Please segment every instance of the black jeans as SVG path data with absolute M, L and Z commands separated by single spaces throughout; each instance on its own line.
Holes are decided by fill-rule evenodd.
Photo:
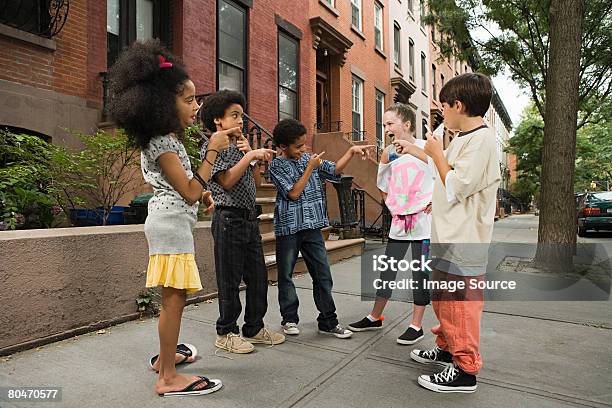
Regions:
M 297 324 L 299 320 L 298 313 L 299 302 L 294 284 L 292 280 L 292 274 L 298 257 L 298 253 L 301 252 L 313 282 L 313 296 L 319 315 L 317 319 L 319 330 L 330 330 L 336 327 L 338 323 L 334 301 L 332 295 L 332 289 L 333 283 L 327 257 L 327 253 L 323 237 L 320 229 L 303 230 L 291 235 L 276 237 L 276 254 L 278 273 L 278 284 L 279 302 L 282 319 L 281 325 L 292 322 Z
M 418 260 L 429 251 L 423 249 L 425 244 L 423 240 L 395 240 L 390 238 L 385 250 L 385 254 L 389 258 L 393 258 L 398 261 L 404 259 L 409 246 L 411 248 L 412 260 Z M 418 283 L 418 287 L 413 290 L 413 300 L 415 305 L 424 306 L 430 304 L 430 291 L 426 289 L 422 283 L 428 279 L 428 273 L 420 271 L 412 271 L 413 279 Z M 387 268 L 387 270 L 382 272 L 380 277 L 384 281 L 392 281 L 396 279 L 397 271 Z M 390 299 L 393 290 L 386 287 L 377 291 L 376 296 L 380 298 Z
M 246 304 L 242 334 L 246 337 L 253 337 L 264 327 L 263 318 L 267 310 L 267 274 L 258 222 L 254 210 L 233 209 L 224 207 L 215 209 L 211 228 L 214 241 L 214 253 L 220 315 L 216 323 L 216 330 L 219 335 L 224 335 L 230 332 L 239 334 L 237 322 L 242 309 L 239 293 L 241 278 L 246 285 Z

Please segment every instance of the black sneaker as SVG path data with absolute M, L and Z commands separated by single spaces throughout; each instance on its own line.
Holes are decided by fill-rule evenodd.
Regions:
M 331 335 L 337 337 L 337 338 L 346 339 L 351 337 L 353 333 L 351 330 L 346 329 L 342 328 L 339 324 L 334 328 L 329 330 L 324 330 L 320 329 L 317 331 L 321 334 Z
M 398 344 L 407 345 L 411 345 L 421 340 L 425 336 L 421 327 L 418 331 L 411 327 L 410 327 L 400 336 L 396 340 Z
M 361 320 L 357 322 L 348 325 L 348 329 L 355 332 L 359 332 L 373 330 L 377 330 L 382 329 L 383 320 L 380 319 L 372 322 L 367 316 Z
M 410 355 L 411 359 L 420 363 L 427 364 L 436 364 L 448 366 L 453 365 L 452 355 L 448 352 L 442 350 L 437 346 L 430 350 L 420 350 L 416 349 L 411 351 Z
M 441 372 L 432 376 L 424 375 L 419 376 L 418 381 L 419 385 L 435 392 L 446 393 L 451 393 L 455 392 L 460 393 L 471 393 L 477 390 L 477 383 L 476 376 L 466 373 L 459 367 L 455 364 L 453 364 L 448 366 Z

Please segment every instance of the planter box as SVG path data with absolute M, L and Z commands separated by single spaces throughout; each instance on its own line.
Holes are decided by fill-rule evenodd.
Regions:
M 103 223 L 103 209 L 99 207 L 95 209 L 70 209 L 70 220 L 74 226 L 101 226 Z M 124 212 L 127 207 L 113 206 L 108 219 L 107 225 L 120 225 L 124 224 Z

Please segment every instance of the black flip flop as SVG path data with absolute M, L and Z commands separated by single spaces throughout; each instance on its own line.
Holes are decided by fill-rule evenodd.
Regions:
M 218 390 L 223 386 L 221 380 L 215 379 L 210 380 L 206 377 L 202 376 L 199 376 L 199 380 L 195 381 L 182 390 L 178 391 L 167 392 L 159 395 L 164 397 L 173 396 L 187 396 L 204 395 L 212 393 Z M 207 385 L 200 389 L 194 389 L 198 386 L 206 381 Z
M 191 356 L 195 359 L 197 355 L 197 351 L 196 347 L 190 344 L 186 343 L 181 343 L 177 345 L 176 354 L 180 354 L 184 356 L 184 359 L 177 363 L 176 362 L 177 367 L 179 365 L 191 363 L 187 361 Z M 159 355 L 152 356 L 149 361 L 149 364 L 152 370 L 154 363 L 158 360 Z

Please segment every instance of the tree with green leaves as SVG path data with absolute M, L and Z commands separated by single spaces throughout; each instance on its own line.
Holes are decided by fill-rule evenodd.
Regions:
M 612 103 L 608 103 L 606 106 L 602 106 L 597 114 L 602 116 L 594 118 L 593 123 L 587 124 L 577 131 L 577 140 L 575 170 L 574 191 L 579 192 L 587 190 L 605 190 L 607 185 L 612 189 Z M 534 105 L 530 104 L 524 111 L 520 122 L 517 126 L 513 137 L 509 141 L 506 151 L 517 156 L 517 182 L 511 187 L 512 193 L 525 203 L 529 202 L 532 197 L 538 198 L 540 189 L 541 160 L 544 129 L 544 122 Z M 595 189 L 591 186 L 595 181 Z
M 71 209 L 84 205 L 96 207 L 102 207 L 102 224 L 106 225 L 112 209 L 124 195 L 135 188 L 139 178 L 136 174 L 139 170 L 140 164 L 139 150 L 132 146 L 122 129 L 118 129 L 112 134 L 99 130 L 95 135 L 77 135 L 84 145 L 83 149 L 77 152 L 72 152 L 59 147 L 52 158 L 52 180 L 49 191 L 68 215 Z
M 608 100 L 607 103 L 603 104 L 598 111 L 592 123 L 587 124 L 578 131 L 577 138 L 577 155 L 576 164 L 575 187 L 575 191 L 594 190 L 604 190 L 607 188 L 612 188 L 612 101 Z M 595 189 L 590 185 L 595 182 Z
M 507 152 L 514 154 L 517 159 L 516 165 L 517 177 L 517 181 L 511 188 L 513 194 L 526 204 L 530 202 L 532 198 L 536 198 L 536 205 L 539 198 L 543 133 L 544 129 L 544 124 L 543 120 L 533 103 L 525 108 L 520 122 L 515 129 L 514 136 L 510 138 L 508 143 Z
M 25 134 L 16 134 L 6 130 L 0 130 L 0 221 L 3 229 L 32 228 L 48 228 L 52 226 L 54 220 L 53 201 L 47 194 L 51 178 L 50 161 L 56 148 L 37 136 Z
M 544 120 L 544 131 L 542 154 L 539 243 L 575 244 L 575 209 L 573 197 L 573 180 L 577 129 L 597 120 L 601 102 L 609 99 L 612 85 L 612 53 L 609 48 L 612 41 L 612 3 L 608 0 L 589 0 L 587 4 L 582 0 L 429 0 L 430 14 L 427 20 L 430 24 L 436 24 L 442 34 L 438 40 L 443 56 L 456 55 L 463 59 L 471 59 L 480 62 L 479 70 L 491 75 L 507 68 L 513 80 L 527 88 L 536 108 Z

